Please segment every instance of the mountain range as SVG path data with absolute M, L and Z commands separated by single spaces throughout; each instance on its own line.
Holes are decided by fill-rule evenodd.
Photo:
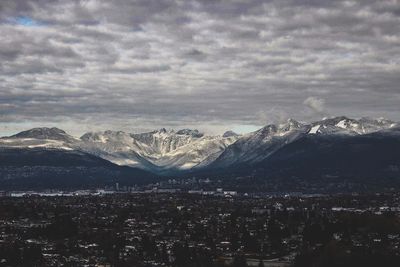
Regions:
M 6 187 L 30 186 L 85 185 L 112 183 L 119 181 L 126 183 L 142 183 L 173 176 L 193 176 L 231 180 L 236 180 L 240 177 L 247 177 L 257 183 L 269 181 L 294 181 L 298 184 L 305 181 L 328 182 L 336 181 L 341 184 L 362 183 L 366 181 L 379 184 L 379 179 L 392 179 L 384 185 L 397 184 L 397 176 L 400 180 L 400 124 L 386 119 L 353 119 L 341 116 L 308 123 L 303 123 L 290 119 L 280 124 L 270 124 L 254 132 L 242 135 L 229 131 L 221 135 L 206 135 L 193 129 L 171 130 L 162 129 L 144 133 L 130 133 L 119 131 L 90 132 L 76 138 L 57 128 L 35 128 L 10 136 L 0 138 L 0 162 L 1 186 Z

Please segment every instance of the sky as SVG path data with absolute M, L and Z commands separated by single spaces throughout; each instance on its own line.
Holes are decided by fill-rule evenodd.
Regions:
M 400 1 L 394 0 L 327 1 L 321 0 L 119 0 L 35 0 L 0 0 L 0 136 L 35 127 L 56 126 L 76 135 L 91 131 L 111 129 L 138 132 L 161 128 L 196 128 L 204 132 L 219 133 L 231 129 L 241 133 L 251 131 L 270 123 L 280 122 L 290 118 L 302 121 L 312 121 L 327 117 L 343 115 L 351 117 L 383 117 L 400 121 Z

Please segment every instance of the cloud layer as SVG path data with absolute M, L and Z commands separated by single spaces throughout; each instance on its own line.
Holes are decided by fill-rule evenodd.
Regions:
M 40 125 L 56 125 L 76 133 L 94 129 L 112 128 L 135 131 L 160 127 L 198 127 L 212 131 L 256 126 L 289 117 L 301 120 L 310 120 L 320 117 L 322 112 L 328 115 L 371 116 L 376 117 L 385 116 L 395 120 L 400 120 L 400 19 L 400 5 L 398 1 L 370 0 L 361 1 L 259 0 L 164 0 L 115 0 L 58 1 L 48 0 L 1 0 L 0 5 L 0 107 L 0 132 Z

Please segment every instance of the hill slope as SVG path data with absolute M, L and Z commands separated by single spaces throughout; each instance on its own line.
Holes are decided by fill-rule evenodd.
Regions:
M 345 191 L 389 188 L 393 187 L 400 188 L 400 136 L 397 131 L 388 131 L 356 136 L 348 135 L 306 135 L 280 148 L 260 162 L 252 163 L 247 162 L 234 166 L 201 172 L 193 174 L 204 177 L 223 179 L 232 181 L 236 180 L 238 184 L 243 183 L 244 186 L 255 186 L 266 185 L 266 189 L 284 191 L 296 190 L 307 191 L 314 187 L 320 191 Z
M 30 149 L 18 148 L 0 148 L 0 189 L 25 189 L 48 188 L 84 188 L 97 187 L 107 185 L 113 185 L 117 182 L 124 184 L 131 185 L 150 181 L 156 177 L 145 171 L 127 167 L 118 166 L 105 160 L 89 154 L 77 151 L 42 148 L 34 148 Z

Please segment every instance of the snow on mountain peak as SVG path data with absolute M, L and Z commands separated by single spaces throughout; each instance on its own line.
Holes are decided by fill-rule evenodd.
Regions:
M 76 140 L 75 138 L 69 135 L 64 131 L 60 129 L 55 127 L 51 128 L 46 127 L 42 127 L 40 128 L 35 128 L 21 132 L 12 136 L 9 137 L 12 138 L 29 138 L 45 140 L 55 140 L 67 142 L 72 142 Z
M 366 134 L 395 127 L 397 124 L 389 120 L 381 118 L 379 119 L 371 119 L 369 118 L 353 119 L 343 116 L 331 118 L 325 119 L 321 121 L 315 122 L 311 124 L 310 134 L 336 134 L 353 135 Z
M 79 140 L 69 135 L 61 129 L 55 128 L 42 127 L 40 128 L 35 128 L 18 133 L 14 135 L 8 137 L 4 137 L 0 138 L 0 147 L 21 148 L 33 148 L 54 149 L 71 150 L 72 143 L 73 144 Z
M 82 135 L 80 139 L 85 142 L 96 142 L 105 143 L 109 141 L 114 141 L 112 142 L 118 141 L 123 142 L 130 141 L 131 138 L 129 134 L 122 131 L 115 131 L 107 130 L 103 132 L 90 132 L 83 135 Z
M 292 119 L 288 119 L 285 123 L 279 124 L 278 125 L 272 124 L 266 126 L 255 132 L 256 134 L 257 135 L 263 137 L 263 139 L 269 139 L 275 136 L 282 136 L 286 135 L 295 131 L 301 130 L 304 126 L 304 125 L 297 121 Z
M 223 135 L 209 136 L 202 133 L 195 129 L 168 130 L 164 128 L 150 132 L 133 134 L 121 131 L 88 132 L 79 139 L 74 138 L 58 128 L 36 128 L 5 138 L 0 138 L 0 146 L 31 148 L 37 147 L 67 149 L 74 149 L 95 155 L 120 165 L 126 165 L 139 167 L 151 170 L 161 170 L 184 169 L 204 167 L 216 162 L 222 166 L 232 164 L 236 162 L 258 161 L 263 159 L 281 147 L 303 137 L 307 134 L 326 135 L 361 135 L 386 130 L 392 132 L 399 127 L 399 124 L 383 118 L 375 119 L 365 118 L 353 119 L 342 116 L 340 117 L 328 118 L 312 123 L 301 123 L 292 119 L 280 124 L 271 124 L 249 134 L 239 135 L 231 131 L 227 131 Z
M 304 125 L 299 122 L 293 119 L 288 119 L 287 122 L 279 125 L 278 128 L 280 132 L 290 132 L 288 131 L 296 130 L 302 127 Z

